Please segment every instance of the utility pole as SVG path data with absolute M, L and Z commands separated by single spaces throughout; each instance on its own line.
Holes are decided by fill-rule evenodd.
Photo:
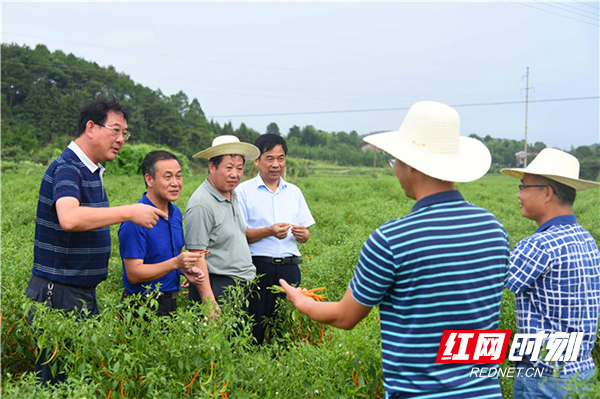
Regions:
M 528 151 L 527 136 L 527 132 L 528 110 L 528 104 L 529 82 L 529 67 L 527 67 L 526 84 L 526 99 L 525 120 L 525 139 L 524 150 L 525 154 L 524 159 L 524 166 L 522 167 L 527 167 L 527 157 Z

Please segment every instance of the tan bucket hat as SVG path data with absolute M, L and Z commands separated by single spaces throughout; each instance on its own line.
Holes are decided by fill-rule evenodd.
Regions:
M 600 183 L 596 182 L 579 179 L 579 174 L 580 164 L 576 157 L 563 151 L 552 148 L 544 148 L 526 168 L 508 168 L 500 170 L 502 174 L 519 179 L 522 179 L 525 173 L 542 176 L 566 185 L 578 191 L 596 187 L 600 187 Z
M 246 161 L 255 159 L 261 154 L 258 148 L 252 144 L 241 142 L 239 140 L 236 136 L 230 135 L 223 135 L 215 138 L 212 143 L 212 146 L 193 155 L 194 158 L 199 158 L 210 159 L 217 156 L 224 155 L 243 155 Z
M 478 140 L 472 138 L 460 136 L 460 118 L 458 112 L 450 106 L 435 101 L 421 101 L 414 104 L 409 110 L 399 130 L 365 136 L 364 141 L 377 147 L 416 169 L 427 175 L 441 180 L 453 182 L 468 182 L 476 180 L 486 174 L 491 165 L 491 154 L 485 145 Z

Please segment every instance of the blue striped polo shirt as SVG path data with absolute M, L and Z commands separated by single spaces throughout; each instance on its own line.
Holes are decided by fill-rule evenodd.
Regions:
M 350 287 L 355 300 L 369 308 L 380 304 L 380 311 L 384 386 L 389 397 L 432 395 L 461 391 L 459 397 L 501 397 L 498 379 L 468 377 L 472 367 L 489 367 L 491 365 L 434 363 L 444 330 L 498 330 L 502 293 L 508 275 L 509 245 L 505 229 L 491 213 L 466 202 L 458 191 L 448 191 L 425 197 L 417 202 L 409 215 L 386 223 L 373 232 L 364 245 Z
M 110 227 L 108 226 L 93 230 L 80 232 L 66 232 L 61 228 L 54 205 L 58 199 L 64 197 L 75 197 L 82 206 L 98 208 L 109 207 L 109 202 L 102 183 L 101 168 L 90 161 L 76 144 L 72 142 L 67 149 L 51 163 L 43 177 L 39 194 L 34 244 L 34 264 L 32 273 L 59 283 L 85 287 L 93 287 L 107 278 L 108 264 L 111 253 Z

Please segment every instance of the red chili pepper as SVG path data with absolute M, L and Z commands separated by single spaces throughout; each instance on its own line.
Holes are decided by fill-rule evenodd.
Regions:
M 105 367 L 103 363 L 103 361 L 101 361 L 101 365 L 104 372 L 107 376 L 111 378 L 116 379 L 117 377 L 112 376 L 107 372 Z
M 199 372 L 199 369 L 198 369 L 195 374 L 192 380 L 189 384 L 184 387 L 184 389 L 190 387 L 195 380 Z

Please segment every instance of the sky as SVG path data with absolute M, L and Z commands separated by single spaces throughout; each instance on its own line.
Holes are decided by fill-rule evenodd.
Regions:
M 455 107 L 461 116 L 461 134 L 484 136 L 538 142 L 561 149 L 600 143 L 599 68 L 599 2 L 515 2 L 337 2 L 323 3 L 301 2 L 234 3 L 189 2 L 177 3 L 145 2 L 113 3 L 103 2 L 2 2 L 2 42 L 35 47 L 38 43 L 114 69 L 129 76 L 134 81 L 169 96 L 180 91 L 199 101 L 207 117 L 222 124 L 231 121 L 235 129 L 243 123 L 263 134 L 270 122 L 275 122 L 284 136 L 292 126 L 311 125 L 323 131 L 365 134 L 398 129 L 410 106 L 420 100 L 439 101 Z

